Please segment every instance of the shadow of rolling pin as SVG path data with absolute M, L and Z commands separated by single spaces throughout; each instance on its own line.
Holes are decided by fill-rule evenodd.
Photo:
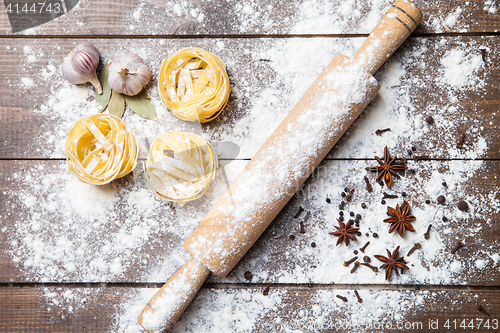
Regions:
M 336 56 L 216 203 L 182 246 L 193 256 L 160 290 L 145 307 L 139 318 L 139 324 L 149 332 L 158 332 L 171 328 L 194 297 L 208 275 L 210 271 L 223 279 L 254 243 L 298 189 L 375 96 L 380 88 L 373 75 L 415 29 L 422 19 L 421 11 L 409 0 L 397 0 L 389 9 L 352 59 L 340 54 Z

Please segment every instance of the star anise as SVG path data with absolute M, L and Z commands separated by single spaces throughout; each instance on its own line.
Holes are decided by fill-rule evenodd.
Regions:
M 375 259 L 376 258 L 381 261 L 386 262 L 379 268 L 385 268 L 386 270 L 386 277 L 385 275 L 386 280 L 388 280 L 391 274 L 392 270 L 394 270 L 399 277 L 399 273 L 397 269 L 399 267 L 401 270 L 406 269 L 408 270 L 409 268 L 406 264 L 406 263 L 403 257 L 398 258 L 398 254 L 400 247 L 399 245 L 392 253 L 387 249 L 386 250 L 388 254 L 388 257 L 387 257 L 380 255 L 375 255 Z
M 400 236 L 404 238 L 405 229 L 412 232 L 416 232 L 412 225 L 409 221 L 415 220 L 417 218 L 414 216 L 409 214 L 409 204 L 405 201 L 400 207 L 398 203 L 395 209 L 391 207 L 387 207 L 387 213 L 390 217 L 382 221 L 386 223 L 392 223 L 389 230 L 389 234 L 397 230 Z
M 378 181 L 384 175 L 384 180 L 388 188 L 390 188 L 392 181 L 392 176 L 393 176 L 399 179 L 400 175 L 395 170 L 404 170 L 409 167 L 402 165 L 407 161 L 404 158 L 399 160 L 396 158 L 391 159 L 387 146 L 384 149 L 384 160 L 382 161 L 379 157 L 375 156 L 374 157 L 380 165 L 372 167 L 366 167 L 366 170 L 371 171 L 375 171 L 379 172 L 376 181 Z
M 334 226 L 337 230 L 338 231 L 328 233 L 330 234 L 339 237 L 337 243 L 337 247 L 343 240 L 345 243 L 347 247 L 349 243 L 349 239 L 352 239 L 353 241 L 357 241 L 355 234 L 359 229 L 360 228 L 353 228 L 351 227 L 353 222 L 354 221 L 350 220 L 345 224 L 337 218 L 340 227 Z

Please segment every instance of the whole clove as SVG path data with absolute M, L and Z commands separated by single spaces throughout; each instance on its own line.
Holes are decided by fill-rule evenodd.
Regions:
M 354 290 L 354 293 L 356 297 L 358 302 L 360 303 L 364 302 L 363 301 L 359 294 L 357 290 Z
M 358 259 L 357 255 L 356 257 L 354 257 L 351 259 L 347 261 L 345 261 L 343 265 L 346 267 L 347 267 L 352 263 Z
M 392 130 L 389 128 L 385 128 L 387 129 L 377 129 L 375 132 L 376 135 L 381 135 L 383 133 Z
M 465 245 L 461 242 L 459 240 L 455 247 L 451 250 L 451 254 L 453 254 L 459 250 L 460 248 L 464 246 Z
M 378 268 L 369 264 L 370 263 L 363 263 L 359 264 L 367 267 L 371 269 L 372 269 L 372 271 L 376 273 L 377 271 L 378 273 Z
M 354 193 L 354 189 L 351 189 L 349 193 L 346 197 L 345 200 L 349 202 L 350 201 L 351 201 L 353 193 Z
M 369 241 L 359 250 L 364 253 L 365 250 L 370 243 L 370 241 Z
M 425 160 L 429 159 L 429 155 L 414 155 L 413 158 L 414 161 Z
M 294 216 L 295 219 L 299 217 L 304 210 L 300 205 L 298 212 L 294 215 L 296 216 Z
M 431 238 L 430 237 L 430 231 L 432 227 L 432 224 L 430 224 L 427 229 L 426 233 L 424 234 L 424 238 L 427 239 Z
M 372 192 L 373 188 L 369 181 L 368 177 L 366 176 L 364 176 L 364 178 L 366 185 L 366 189 L 368 192 Z
M 348 301 L 346 297 L 340 295 L 336 295 L 336 297 L 342 300 L 342 301 L 347 302 Z
M 465 141 L 465 134 L 462 133 L 458 138 L 457 144 L 456 147 L 460 149 L 464 147 L 463 146 Z
M 407 254 L 407 256 L 409 256 L 416 250 L 421 248 L 421 244 L 417 242 L 409 251 Z
M 305 230 L 303 221 L 300 221 L 300 228 L 299 233 L 305 233 Z
M 481 304 L 476 303 L 475 306 L 477 310 L 483 313 L 488 316 L 490 316 L 490 315 L 484 308 Z
M 345 202 L 343 201 L 342 200 L 338 207 L 340 211 L 341 210 L 344 210 L 345 208 Z
M 486 62 L 486 49 L 480 49 L 481 55 L 483 62 Z
M 384 195 L 382 199 L 391 199 L 398 198 L 398 195 L 390 194 L 389 194 L 385 192 L 383 192 L 383 196 Z
M 353 268 L 351 269 L 350 273 L 354 273 L 356 270 L 360 265 L 359 261 L 356 261 L 354 264 Z

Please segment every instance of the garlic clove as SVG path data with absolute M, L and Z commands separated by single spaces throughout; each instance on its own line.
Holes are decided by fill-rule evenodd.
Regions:
M 100 57 L 96 47 L 89 43 L 81 43 L 66 56 L 61 67 L 61 72 L 64 78 L 68 80 L 69 82 L 77 84 L 83 84 L 89 82 L 94 86 L 99 94 L 102 94 L 102 87 L 97 77 L 96 72 Z

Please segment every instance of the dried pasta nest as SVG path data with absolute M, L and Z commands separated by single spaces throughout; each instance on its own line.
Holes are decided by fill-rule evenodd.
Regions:
M 84 117 L 74 123 L 68 132 L 68 137 L 65 145 L 65 149 L 69 170 L 73 172 L 81 181 L 91 184 L 100 185 L 108 183 L 115 179 L 125 176 L 133 170 L 137 164 L 138 150 L 138 145 L 134 134 L 131 128 L 124 122 L 120 119 L 112 115 L 100 114 Z
M 203 123 L 213 120 L 218 116 L 226 105 L 228 101 L 230 93 L 230 85 L 225 65 L 218 57 L 211 53 L 198 48 L 186 48 L 175 53 L 167 59 L 163 61 L 160 71 L 159 84 L 159 91 L 163 102 L 178 118 L 189 121 L 199 121 Z
M 174 131 L 170 131 L 155 138 L 149 151 L 146 163 L 145 170 L 147 182 L 149 186 L 158 196 L 167 201 L 176 202 L 182 205 L 189 201 L 193 200 L 202 196 L 206 191 L 211 181 L 215 178 L 215 174 L 218 167 L 218 159 L 216 151 L 208 141 L 196 135 Z

